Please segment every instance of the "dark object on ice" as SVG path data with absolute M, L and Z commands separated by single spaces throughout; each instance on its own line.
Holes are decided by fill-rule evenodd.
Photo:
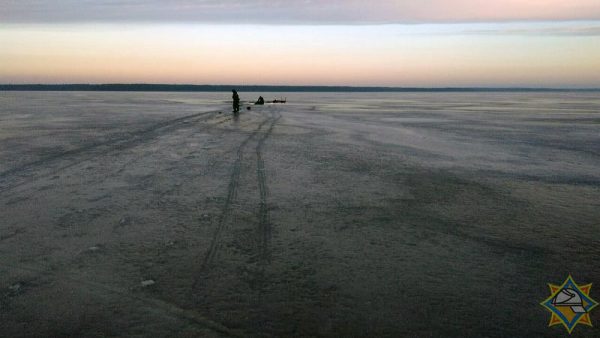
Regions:
M 248 105 L 247 110 L 251 110 L 251 106 L 249 106 Z
M 265 102 L 263 97 L 261 96 L 260 95 L 258 99 L 255 103 L 255 105 L 264 105 Z
M 278 99 L 280 100 L 276 99 L 271 102 L 273 103 L 286 103 L 287 99 L 287 98 L 283 99 Z
M 233 102 L 233 111 L 234 113 L 238 113 L 239 112 L 240 100 L 239 96 L 236 90 L 232 90 L 233 96 L 232 94 Z

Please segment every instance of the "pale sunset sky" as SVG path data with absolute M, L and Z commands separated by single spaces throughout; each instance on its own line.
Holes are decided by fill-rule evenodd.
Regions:
M 387 86 L 416 87 L 482 86 L 487 87 L 600 87 L 600 0 L 373 0 L 369 1 L 315 0 L 195 0 L 101 0 L 95 1 L 73 0 L 0 0 L 0 84 L 38 83 L 155 83 Z

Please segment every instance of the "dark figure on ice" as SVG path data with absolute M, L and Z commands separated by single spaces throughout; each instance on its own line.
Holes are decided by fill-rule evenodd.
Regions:
M 265 102 L 263 97 L 261 96 L 260 95 L 258 99 L 255 103 L 255 105 L 264 105 Z
M 240 105 L 240 99 L 238 94 L 236 90 L 232 90 L 233 94 L 232 96 L 233 100 L 233 112 L 235 113 L 239 113 Z

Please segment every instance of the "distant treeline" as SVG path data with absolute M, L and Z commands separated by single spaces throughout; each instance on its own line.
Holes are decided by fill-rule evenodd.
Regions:
M 477 87 L 463 88 L 456 87 L 444 88 L 394 87 L 363 87 L 341 86 L 279 86 L 257 85 L 189 85 L 185 84 L 181 85 L 169 84 L 5 84 L 0 86 L 0 91 L 125 91 L 148 92 L 225 92 L 233 89 L 246 92 L 559 92 L 568 91 L 585 92 L 600 91 L 600 88 L 592 89 L 570 89 L 548 88 L 475 88 Z

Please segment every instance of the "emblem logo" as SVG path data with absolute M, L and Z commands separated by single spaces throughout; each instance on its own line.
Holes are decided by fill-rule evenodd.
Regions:
M 582 324 L 592 326 L 589 312 L 599 304 L 590 297 L 592 284 L 589 284 L 580 286 L 576 284 L 572 277 L 569 275 L 566 281 L 561 285 L 548 284 L 550 291 L 550 296 L 540 304 L 552 313 L 549 326 L 562 324 L 570 334 L 578 324 Z

